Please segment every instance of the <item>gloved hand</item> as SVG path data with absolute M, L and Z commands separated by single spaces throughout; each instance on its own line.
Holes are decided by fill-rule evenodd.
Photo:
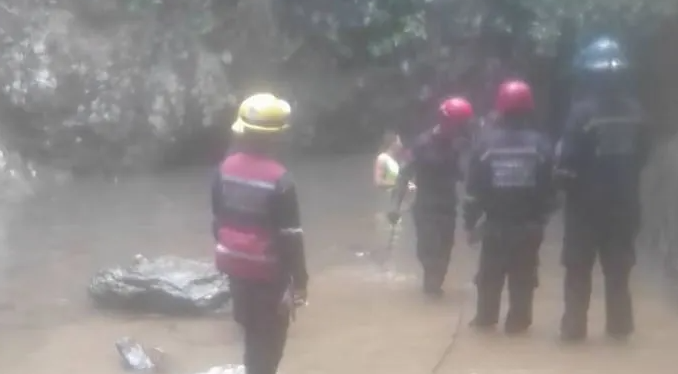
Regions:
M 401 217 L 401 214 L 397 211 L 391 211 L 387 213 L 387 218 L 390 224 L 393 225 L 397 224 L 399 221 Z

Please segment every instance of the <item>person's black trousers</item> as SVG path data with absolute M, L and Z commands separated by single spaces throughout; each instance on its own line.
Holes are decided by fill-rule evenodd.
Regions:
M 599 258 L 605 281 L 606 329 L 608 334 L 618 337 L 626 337 L 634 331 L 633 311 L 630 290 L 630 274 L 635 262 L 635 231 L 624 219 L 594 222 L 586 217 L 566 213 L 565 232 L 562 260 L 565 270 L 564 293 L 565 309 L 561 324 L 561 333 L 565 339 L 577 340 L 585 338 L 587 334 L 587 318 L 592 288 L 592 272 L 596 259 Z
M 534 291 L 538 282 L 538 252 L 542 242 L 544 230 L 542 225 L 532 224 L 521 225 L 517 224 L 494 224 L 487 222 L 483 237 L 479 264 L 479 268 L 476 278 L 477 294 L 477 309 L 474 324 L 483 327 L 495 326 L 499 320 L 501 296 L 506 279 L 508 279 L 509 307 L 505 323 L 506 332 L 521 332 L 529 328 L 532 323 L 532 311 Z
M 413 217 L 417 240 L 416 249 L 418 259 L 422 265 L 424 276 L 424 282 L 423 287 L 425 292 L 439 292 L 444 282 L 447 273 L 454 241 L 456 218 L 456 209 L 448 209 L 438 210 L 427 207 L 422 207 L 415 204 L 412 209 Z
M 285 291 L 285 287 L 275 284 L 254 283 L 250 281 L 230 279 L 234 318 L 244 329 L 245 346 L 244 353 L 244 364 L 246 368 L 247 374 L 275 374 L 282 358 L 286 342 L 290 318 L 289 310 L 283 307 L 281 302 Z

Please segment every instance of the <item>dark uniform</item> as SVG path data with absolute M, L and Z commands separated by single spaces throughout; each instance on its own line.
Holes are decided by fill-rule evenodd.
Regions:
M 293 309 L 293 291 L 305 293 L 308 277 L 306 270 L 302 234 L 295 187 L 284 166 L 263 153 L 243 147 L 223 160 L 212 188 L 213 233 L 217 243 L 215 258 L 217 268 L 229 276 L 233 306 L 234 319 L 244 328 L 245 342 L 244 364 L 248 374 L 275 374 L 284 350 L 291 313 Z M 273 98 L 254 96 L 254 104 L 261 107 L 277 105 Z
M 390 215 L 392 224 L 399 219 L 398 211 L 409 181 L 415 179 L 417 187 L 412 210 L 417 239 L 417 256 L 424 270 L 423 289 L 426 294 L 440 296 L 442 292 L 442 285 L 447 273 L 454 239 L 457 208 L 456 185 L 461 179 L 460 164 L 460 148 L 457 143 L 457 136 L 473 115 L 471 106 L 464 99 L 452 98 L 442 104 L 441 110 L 447 122 L 419 136 L 410 149 L 410 156 L 401 169 L 394 191 L 394 208 Z M 451 103 L 444 111 L 445 103 Z
M 639 194 L 642 148 L 640 129 L 641 115 L 637 103 L 624 97 L 605 102 L 594 99 L 579 103 L 573 110 L 563 138 L 558 167 L 566 194 L 565 227 L 563 262 L 566 269 L 565 284 L 565 312 L 562 323 L 562 332 L 565 338 L 580 339 L 586 336 L 586 325 L 591 289 L 591 275 L 596 256 L 599 256 L 605 277 L 607 321 L 607 331 L 612 335 L 629 335 L 633 330 L 633 322 L 629 280 L 630 271 L 635 262 L 634 243 L 639 224 L 640 210 Z
M 467 197 L 464 206 L 465 227 L 470 232 L 475 230 L 481 216 L 485 215 L 482 231 L 482 246 L 476 282 L 478 294 L 477 311 L 473 324 L 479 327 L 492 327 L 498 323 L 499 318 L 501 294 L 507 277 L 510 305 L 505 324 L 507 333 L 517 333 L 525 330 L 532 324 L 532 308 L 533 294 L 537 284 L 538 251 L 542 242 L 544 229 L 553 206 L 554 194 L 552 179 L 552 151 L 547 137 L 541 134 L 525 115 L 513 115 L 501 114 L 500 118 L 483 129 L 476 140 L 472 154 L 466 191 Z M 518 80 L 501 85 L 500 90 L 517 89 L 529 90 L 528 86 Z M 531 94 L 524 100 L 529 100 L 527 107 L 532 108 Z
M 565 281 L 565 309 L 561 326 L 562 338 L 566 340 L 581 340 L 587 336 L 587 319 L 592 283 L 592 270 L 597 256 L 600 260 L 605 280 L 607 332 L 611 337 L 624 338 L 633 333 L 634 327 L 629 281 L 630 273 L 635 261 L 634 241 L 639 225 L 640 209 L 639 194 L 640 174 L 646 153 L 641 128 L 642 114 L 638 103 L 623 93 L 612 81 L 618 68 L 626 66 L 618 54 L 618 45 L 610 39 L 601 39 L 592 44 L 583 54 L 597 52 L 591 61 L 582 61 L 591 82 L 600 75 L 605 79 L 598 82 L 603 86 L 589 93 L 589 97 L 576 103 L 569 114 L 557 163 L 557 174 L 566 194 L 564 246 L 562 260 L 566 270 Z

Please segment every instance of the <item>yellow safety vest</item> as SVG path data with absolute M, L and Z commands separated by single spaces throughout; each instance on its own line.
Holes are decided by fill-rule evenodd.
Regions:
M 387 153 L 380 153 L 377 159 L 377 164 L 380 170 L 383 174 L 385 179 L 385 183 L 390 186 L 395 186 L 396 181 L 400 170 L 400 167 L 397 161 Z

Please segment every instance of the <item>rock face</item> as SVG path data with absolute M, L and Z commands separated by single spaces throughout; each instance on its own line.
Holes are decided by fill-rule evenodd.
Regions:
M 0 5 L 0 36 L 3 42 L 3 50 L 0 54 L 0 76 L 3 126 L 11 145 L 26 157 L 62 168 L 91 168 L 119 164 L 127 166 L 152 160 L 157 150 L 180 139 L 186 126 L 209 126 L 215 123 L 216 112 L 224 107 L 229 97 L 228 84 L 218 56 L 205 51 L 199 41 L 200 32 L 196 31 L 208 18 L 186 23 L 185 18 L 193 16 L 207 17 L 209 1 L 192 1 L 175 10 L 168 4 L 151 1 L 96 1 L 3 1 Z
M 206 138 L 219 144 L 231 119 L 233 106 L 244 96 L 258 90 L 272 90 L 290 98 L 296 107 L 294 138 L 298 144 L 329 148 L 350 149 L 356 144 L 372 141 L 383 126 L 419 126 L 440 96 L 456 93 L 473 94 L 486 77 L 482 67 L 498 46 L 507 40 L 523 54 L 518 70 L 531 71 L 538 61 L 530 57 L 553 54 L 561 14 L 581 14 L 581 8 L 561 8 L 551 0 L 533 3 L 519 2 L 509 6 L 466 0 L 384 0 L 338 2 L 329 0 L 198 0 L 187 2 L 176 0 L 0 0 L 0 35 L 3 45 L 0 55 L 0 119 L 4 144 L 28 159 L 59 168 L 84 171 L 142 167 L 189 157 L 192 149 L 204 148 Z M 585 26 L 600 21 L 592 15 L 607 14 L 608 18 L 631 14 L 638 19 L 662 12 L 662 1 L 643 8 L 632 1 L 610 2 L 599 0 L 581 5 L 590 17 L 578 20 Z M 514 35 L 500 43 L 486 41 L 498 30 Z M 534 79 L 549 79 L 542 74 Z

